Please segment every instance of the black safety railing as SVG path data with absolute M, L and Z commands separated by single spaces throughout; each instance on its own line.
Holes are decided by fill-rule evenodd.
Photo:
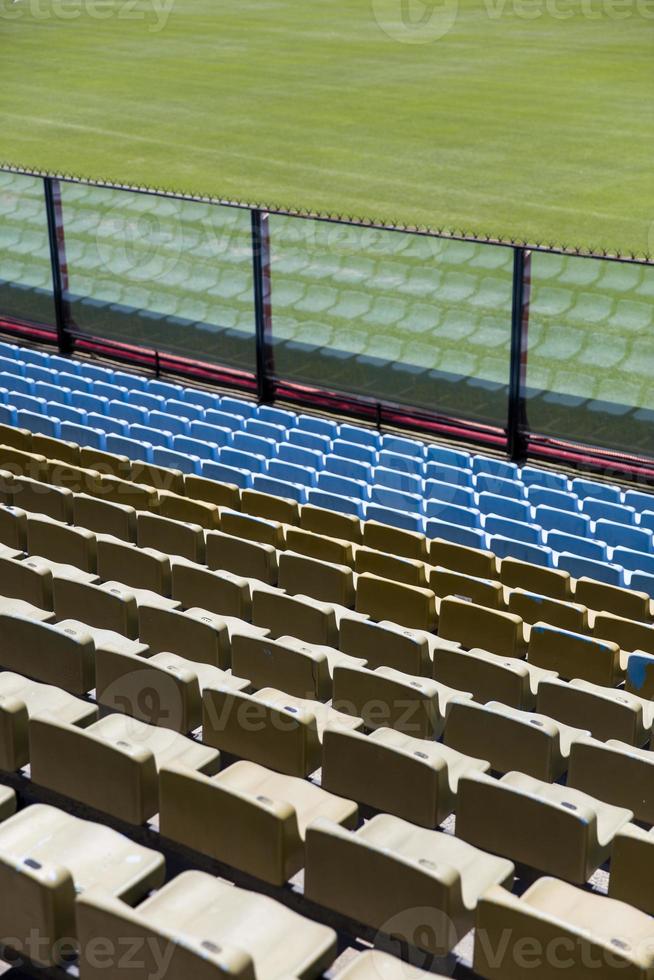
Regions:
M 648 365 L 654 366 L 654 265 L 649 258 L 600 255 L 527 243 L 484 240 L 468 236 L 394 227 L 184 195 L 0 168 L 0 326 L 3 333 L 56 345 L 62 354 L 95 353 L 160 373 L 243 388 L 265 403 L 280 399 L 368 419 L 372 424 L 405 427 L 495 447 L 517 461 L 530 457 L 577 463 L 654 482 L 654 393 Z

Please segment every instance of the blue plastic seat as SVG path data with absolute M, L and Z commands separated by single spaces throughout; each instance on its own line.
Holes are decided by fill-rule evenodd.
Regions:
M 371 429 L 355 425 L 345 423 L 340 425 L 339 436 L 340 439 L 350 442 L 358 443 L 370 447 L 375 450 L 379 449 L 382 441 L 379 433 Z
M 326 455 L 324 463 L 325 470 L 351 479 L 362 480 L 367 483 L 372 480 L 373 469 L 369 464 L 344 457 L 333 455 Z
M 629 582 L 629 589 L 646 593 L 650 598 L 654 598 L 654 575 L 642 572 L 632 572 Z M 631 663 L 631 656 L 628 661 Z
M 124 399 L 128 404 L 138 406 L 144 408 L 149 412 L 150 410 L 161 411 L 165 408 L 165 400 L 162 396 L 139 390 L 132 389 L 128 389 Z M 97 393 L 97 384 L 94 388 L 94 393 Z
M 365 516 L 367 520 L 371 520 L 404 530 L 419 532 L 424 532 L 424 520 L 420 515 L 409 513 L 374 503 L 370 503 L 365 506 Z
M 169 382 L 164 382 L 157 379 L 149 380 L 145 389 L 149 393 L 163 397 L 166 401 L 170 399 L 179 400 L 183 400 L 183 393 L 184 389 L 180 386 Z
M 377 463 L 377 451 L 370 447 L 340 439 L 333 440 L 332 449 L 332 454 L 367 463 L 371 465 Z
M 129 393 L 129 389 L 109 383 L 97 381 L 93 383 L 93 389 L 92 394 L 108 401 L 125 401 Z
M 260 420 L 283 426 L 286 429 L 296 426 L 297 415 L 294 412 L 277 408 L 272 406 L 264 405 L 259 406 L 258 416 Z
M 413 474 L 422 477 L 425 471 L 425 464 L 422 458 L 389 451 L 390 450 L 382 450 L 378 455 L 378 465 L 386 469 L 394 469 L 400 472 Z
M 472 456 L 472 470 L 474 474 L 486 474 L 511 481 L 519 479 L 519 468 L 515 463 L 478 455 Z
M 299 429 L 290 429 L 287 433 L 287 443 L 327 454 L 332 451 L 332 442 L 330 438 L 324 435 L 317 434 Z
M 424 505 L 426 516 L 440 521 L 454 524 L 463 527 L 476 528 L 481 529 L 481 515 L 479 511 L 471 507 L 461 506 L 438 500 L 431 499 L 426 501 Z
M 507 479 L 487 473 L 481 473 L 475 477 L 475 487 L 478 493 L 490 493 L 495 495 L 517 500 L 526 500 L 526 495 L 525 488 L 519 482 Z
M 532 506 L 539 506 L 544 505 L 561 511 L 564 510 L 573 513 L 579 513 L 579 505 L 578 498 L 572 493 L 549 489 L 536 486 L 530 486 L 527 490 L 527 496 L 529 501 Z
M 94 413 L 102 415 L 106 415 L 109 402 L 103 398 L 95 395 L 82 392 L 73 391 L 71 394 L 71 405 L 88 413 Z
M 615 548 L 612 555 L 612 563 L 620 565 L 626 570 L 631 571 L 638 571 L 654 575 L 654 554 L 643 552 L 620 546 Z
M 289 443 L 282 443 L 278 446 L 277 455 L 277 460 L 300 466 L 304 466 L 316 470 L 320 470 L 324 467 L 325 458 L 322 452 L 293 445 Z
M 425 458 L 425 444 L 420 440 L 390 434 L 386 434 L 381 439 L 381 444 L 380 448 L 386 451 L 406 456 L 414 456 L 422 460 Z M 343 427 L 341 427 L 341 434 L 343 434 Z
M 368 484 L 364 481 L 343 476 L 339 474 L 323 471 L 317 475 L 316 484 L 317 488 L 323 491 L 333 494 L 338 494 L 355 499 L 369 501 L 369 489 Z
M 188 434 L 190 430 L 190 422 L 186 419 L 182 419 L 172 414 L 165 412 L 152 411 L 149 415 L 149 426 L 170 432 L 174 435 L 181 435 Z
M 17 394 L 22 394 L 33 395 L 35 385 L 31 377 L 25 377 L 14 373 L 6 372 L 0 373 L 0 386 L 9 390 Z
M 467 488 L 473 490 L 473 479 L 472 474 L 469 470 L 436 461 L 426 462 L 424 469 L 425 480 L 432 480 L 442 484 L 444 483 Z
M 33 387 L 33 394 L 37 397 L 41 397 L 52 403 L 67 405 L 70 404 L 70 390 L 63 387 L 51 383 L 41 382 L 36 382 Z M 0 377 L 0 384 L 3 382 Z
M 221 410 L 238 416 L 243 419 L 256 417 L 258 413 L 256 404 L 229 396 L 221 398 Z
M 397 509 L 417 516 L 422 514 L 423 510 L 422 496 L 393 489 L 385 486 L 373 485 L 369 490 L 371 503 L 381 506 L 387 509 Z
M 580 499 L 584 499 L 588 497 L 598 500 L 614 503 L 621 503 L 621 492 L 619 487 L 613 485 L 605 484 L 580 478 L 574 478 L 571 483 L 571 489 Z
M 114 373 L 113 369 L 108 368 L 98 365 L 89 364 L 84 362 L 82 368 L 79 373 L 94 383 L 101 382 L 109 384 L 113 384 Z M 77 363 L 82 364 L 82 362 Z
M 476 495 L 472 489 L 430 479 L 424 481 L 424 494 L 425 500 L 436 500 L 455 504 L 459 506 L 476 507 Z
M 215 425 L 222 428 L 227 428 L 233 431 L 238 431 L 242 429 L 244 422 L 243 418 L 222 410 L 206 409 L 204 420 L 207 424 Z
M 135 423 L 128 426 L 128 437 L 140 441 L 145 442 L 155 447 L 168 448 L 172 448 L 172 434 L 164 430 L 149 426 L 145 426 L 139 423 Z
M 112 417 L 121 419 L 129 424 L 136 424 L 147 425 L 149 416 L 147 409 L 136 405 L 132 405 L 126 402 L 116 401 L 110 401 L 107 406 L 107 414 Z
M 152 451 L 152 461 L 155 465 L 178 470 L 186 474 L 200 474 L 200 465 L 201 461 L 199 457 L 184 452 L 180 452 L 159 447 L 155 447 Z
M 526 501 L 512 499 L 502 496 L 497 495 L 484 491 L 478 495 L 478 506 L 480 511 L 486 515 L 494 515 L 525 523 L 530 522 L 531 517 L 531 513 L 529 505 Z
M 582 501 L 582 512 L 588 515 L 592 520 L 597 521 L 604 519 L 625 525 L 634 525 L 636 516 L 633 508 L 622 505 L 591 498 L 587 498 Z
M 16 426 L 16 421 L 17 411 L 12 405 L 0 404 L 0 424 L 11 426 Z
M 604 519 L 599 519 L 595 525 L 595 537 L 614 548 L 623 547 L 637 551 L 652 552 L 652 534 L 648 529 L 628 526 Z
M 233 447 L 242 451 L 259 455 L 270 459 L 276 457 L 277 446 L 276 442 L 271 439 L 253 435 L 239 431 L 233 434 L 232 443 Z
M 561 553 L 558 558 L 557 567 L 569 572 L 575 578 L 585 577 L 616 586 L 624 586 L 624 573 L 621 567 L 604 561 L 597 561 L 567 553 Z
M 45 399 L 22 393 L 14 393 L 10 395 L 11 404 L 18 410 L 24 410 L 44 415 L 46 414 L 47 403 Z
M 75 374 L 79 374 L 79 362 L 69 358 L 66 358 L 57 354 L 51 354 L 49 358 L 50 366 L 56 370 Z
M 57 417 L 61 422 L 68 421 L 79 425 L 92 424 L 88 422 L 88 416 L 86 412 L 81 409 L 75 408 L 69 405 L 57 404 L 49 401 L 46 408 L 46 414 L 51 417 Z
M 265 474 L 256 474 L 253 479 L 253 489 L 260 492 L 270 494 L 275 496 L 293 500 L 301 504 L 305 503 L 307 499 L 307 488 L 301 485 L 276 479 Z
M 59 420 L 50 418 L 43 414 L 25 409 L 18 408 L 16 415 L 16 426 L 27 429 L 34 433 L 37 433 L 54 438 L 59 438 L 60 424 Z
M 183 388 L 180 400 L 203 407 L 204 409 L 221 410 L 222 399 L 217 393 L 190 388 Z
M 268 475 L 277 480 L 303 486 L 309 487 L 316 486 L 317 476 L 316 470 L 308 467 L 287 462 L 275 458 L 268 463 L 267 471 Z
M 149 463 L 152 462 L 152 446 L 127 437 L 120 436 L 113 434 L 106 434 L 106 450 L 112 453 L 127 456 L 130 460 Z
M 202 476 L 223 483 L 235 485 L 241 489 L 246 489 L 252 487 L 253 476 L 250 470 L 241 467 L 233 466 L 215 462 L 203 461 L 200 465 Z
M 430 445 L 426 447 L 426 456 L 427 460 L 465 469 L 471 469 L 471 454 L 465 451 L 452 449 L 436 445 Z
M 44 367 L 48 365 L 49 359 L 49 355 L 45 352 L 35 350 L 31 350 L 27 348 L 20 348 L 20 358 L 24 363 L 32 365 L 33 364 Z
M 485 518 L 484 528 L 487 533 L 491 535 L 496 535 L 530 544 L 540 545 L 544 543 L 542 533 L 538 528 L 531 524 L 502 517 L 495 515 L 491 515 Z
M 30 365 L 28 374 L 26 374 L 33 382 L 42 381 L 49 384 L 58 384 L 58 373 L 52 369 L 33 365 Z
M 61 371 L 58 374 L 58 379 L 61 385 L 68 388 L 72 391 L 76 391 L 91 394 L 93 390 L 93 382 L 86 378 L 77 374 Z
M 114 371 L 113 376 L 113 383 L 120 385 L 129 389 L 148 390 L 148 382 L 146 378 L 140 375 L 121 371 Z
M 525 485 L 529 487 L 539 487 L 544 489 L 567 493 L 569 489 L 568 484 L 568 479 L 566 475 L 535 467 L 527 466 L 523 466 L 520 472 L 520 478 Z
M 205 409 L 201 406 L 172 399 L 165 401 L 165 412 L 186 419 L 190 421 L 195 420 L 209 420 L 205 418 Z
M 339 427 L 337 423 L 333 421 L 312 416 L 301 414 L 298 415 L 295 423 L 298 428 L 319 435 L 326 437 L 330 440 L 338 438 Z
M 654 531 L 654 511 L 644 511 L 640 513 L 639 526 L 646 529 Z
M 214 445 L 222 446 L 228 446 L 232 444 L 232 430 L 204 422 L 194 421 L 189 424 L 189 434 L 193 439 L 200 440 L 204 440 Z M 185 435 L 185 433 L 176 433 L 176 435 Z
M 426 519 L 425 524 L 425 534 L 432 539 L 441 539 L 464 546 L 480 549 L 486 548 L 487 540 L 485 533 L 481 530 L 464 527 L 435 519 Z
M 60 433 L 59 438 L 71 442 L 75 443 L 82 447 L 88 447 L 99 450 L 104 450 L 106 437 L 103 431 L 88 425 L 81 425 L 70 422 L 62 422 L 60 428 Z
M 246 470 L 252 473 L 260 473 L 264 471 L 266 466 L 267 458 L 263 456 L 251 453 L 231 447 L 224 447 L 219 452 L 219 462 L 224 465 Z
M 194 438 L 182 435 L 175 435 L 172 440 L 172 447 L 175 452 L 182 453 L 187 453 L 191 456 L 203 460 L 219 461 L 219 456 L 220 448 L 217 444 L 213 444 L 208 441 Z
M 555 530 L 547 533 L 547 543 L 554 550 L 558 552 L 564 552 L 585 558 L 601 561 L 609 559 L 605 543 L 585 537 L 578 536 Z
M 20 376 L 24 376 L 26 367 L 23 363 L 19 364 L 15 359 L 3 356 L 0 356 L 0 372 Z
M 372 472 L 372 480 L 375 484 L 411 493 L 423 495 L 423 480 L 417 475 L 383 467 L 376 467 Z
M 512 558 L 544 567 L 552 567 L 554 563 L 552 549 L 542 545 L 531 544 L 497 535 L 490 538 L 489 547 L 499 558 Z
M 323 491 L 316 488 L 308 491 L 308 503 L 314 506 L 323 508 L 341 513 L 352 515 L 362 519 L 364 515 L 364 505 L 362 501 Z
M 248 434 L 270 439 L 278 443 L 284 439 L 286 434 L 286 427 L 256 418 L 245 420 L 244 431 Z
M 624 504 L 634 508 L 639 513 L 648 511 L 654 513 L 654 493 L 649 493 L 633 490 L 626 490 L 624 493 Z
M 587 515 L 558 509 L 545 505 L 540 505 L 535 508 L 534 522 L 539 525 L 545 530 L 557 530 L 580 537 L 590 537 L 590 519 Z
M 94 413 L 89 413 L 86 417 L 87 424 L 102 431 L 106 434 L 112 434 L 120 436 L 128 436 L 129 427 L 127 423 L 122 420 L 110 418 L 107 416 Z

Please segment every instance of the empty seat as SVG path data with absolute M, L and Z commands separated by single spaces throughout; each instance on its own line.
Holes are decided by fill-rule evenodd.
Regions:
M 273 521 L 282 524 L 297 525 L 300 521 L 300 509 L 298 503 L 293 500 L 283 499 L 266 492 L 253 489 L 247 489 L 242 491 L 240 498 L 234 503 L 224 505 L 235 510 L 241 509 L 243 513 Z
M 89 584 L 64 577 L 54 580 L 54 608 L 58 619 L 76 619 L 83 609 L 84 619 L 89 625 L 119 633 L 134 640 L 138 635 L 138 624 L 137 617 L 138 603 L 134 591 L 121 586 L 115 582 L 109 582 L 102 585 Z
M 250 760 L 289 775 L 306 776 L 320 767 L 321 763 L 323 731 L 327 726 L 358 730 L 363 724 L 363 720 L 340 712 L 320 702 L 296 697 L 272 688 L 264 688 L 252 695 L 217 687 L 203 691 L 203 734 L 204 742 L 232 755 Z
M 381 814 L 374 817 L 353 833 L 323 818 L 315 821 L 308 827 L 306 839 L 305 895 L 311 900 L 374 929 L 393 934 L 396 923 L 405 922 L 406 910 L 411 909 L 411 943 L 429 953 L 444 954 L 453 948 L 473 924 L 475 908 L 481 897 L 493 883 L 511 887 L 514 868 L 511 862 L 479 851 L 457 838 L 432 830 L 417 827 L 395 816 Z
M 527 623 L 545 622 L 562 629 L 581 633 L 588 631 L 588 610 L 580 604 L 553 599 L 542 595 L 525 591 L 517 588 L 510 593 L 507 610 L 518 615 Z
M 69 527 L 56 522 L 49 518 L 29 515 L 27 519 L 27 544 L 29 553 L 47 558 L 59 563 L 70 565 L 95 574 L 97 562 L 95 533 L 83 528 Z
M 101 537 L 97 543 L 97 557 L 98 573 L 103 581 L 119 581 L 130 588 L 150 590 L 164 596 L 171 596 L 171 570 L 169 556 L 153 549 L 138 547 L 131 543 L 127 543 L 108 537 Z
M 622 587 L 624 582 L 624 574 L 621 567 L 604 561 L 580 557 L 563 551 L 558 557 L 558 568 L 565 570 L 578 579 L 586 577 L 599 583 L 616 587 Z M 581 596 L 577 595 L 578 600 L 586 604 Z
M 548 678 L 539 688 L 537 709 L 568 724 L 573 724 L 589 730 L 593 736 L 604 741 L 613 738 L 640 747 L 649 739 L 654 719 L 654 703 L 623 690 L 617 690 L 574 678 L 568 683 Z
M 222 513 L 220 528 L 224 533 L 240 538 L 266 544 L 281 550 L 284 546 L 284 530 L 282 525 L 277 522 L 233 511 L 226 510 Z
M 436 596 L 444 598 L 450 596 L 467 599 L 475 603 L 494 609 L 504 608 L 504 597 L 501 585 L 498 583 L 442 568 L 432 568 L 429 572 L 429 587 L 435 592 Z
M 637 652 L 628 656 L 625 688 L 629 692 L 645 699 L 654 700 L 654 656 L 641 652 Z
M 585 635 L 549 626 L 543 623 L 536 623 L 531 630 L 528 657 L 529 662 L 544 669 L 556 671 L 564 679 L 578 678 L 607 687 L 617 687 L 623 676 L 619 646 L 609 641 L 598 640 Z
M 633 824 L 628 824 L 614 837 L 609 883 L 609 897 L 624 902 L 651 915 L 654 914 L 654 898 L 651 885 L 654 873 L 654 830 L 647 831 Z M 651 949 L 651 940 L 647 947 Z
M 364 659 L 349 656 L 345 653 L 328 647 L 308 644 L 291 636 L 282 637 L 277 640 L 240 633 L 232 639 L 232 667 L 235 674 L 248 678 L 254 689 L 276 687 L 296 697 L 322 701 L 331 701 L 333 688 L 332 680 L 334 668 L 342 664 L 356 666 L 366 664 Z
M 471 692 L 475 701 L 483 704 L 490 701 L 497 701 L 518 709 L 530 710 L 535 707 L 538 688 L 542 681 L 556 676 L 555 672 L 544 670 L 519 659 L 503 657 L 478 649 L 467 651 L 459 649 L 448 649 L 444 646 L 435 652 L 433 663 L 433 675 L 435 679 L 453 688 Z
M 499 655 L 514 658 L 524 658 L 526 651 L 523 623 L 520 617 L 513 614 L 490 609 L 460 598 L 447 598 L 442 600 L 440 605 L 439 636 L 459 642 L 463 647 L 470 649 L 478 647 Z
M 499 577 L 503 585 L 515 588 L 519 588 L 534 593 L 565 601 L 571 599 L 571 583 L 570 574 L 563 570 L 537 566 L 512 557 L 502 559 Z M 579 597 L 578 602 L 584 601 Z
M 576 789 L 543 781 L 520 772 L 509 772 L 497 781 L 484 774 L 468 774 L 459 781 L 456 827 L 457 835 L 475 846 L 508 857 L 516 863 L 583 885 L 609 856 L 614 835 L 632 819 L 633 811 L 605 803 Z
M 139 548 L 155 548 L 169 555 L 183 557 L 194 562 L 203 563 L 205 559 L 205 539 L 203 529 L 200 525 L 171 519 L 148 513 L 139 513 L 136 518 L 136 538 Z
M 300 594 L 313 597 L 323 602 L 332 603 L 347 607 L 353 607 L 355 600 L 355 589 L 353 572 L 349 567 L 303 556 L 287 551 L 279 556 L 279 587 L 283 589 L 290 595 Z
M 137 532 L 137 515 L 135 509 L 131 506 L 102 500 L 86 494 L 76 493 L 73 498 L 72 507 L 72 522 L 79 527 L 84 527 L 93 532 L 107 534 L 127 542 L 132 542 L 136 540 Z
M 378 950 L 371 949 L 349 959 L 344 969 L 337 974 L 337 980 L 427 980 L 434 973 L 429 973 L 405 962 L 396 957 Z
M 27 515 L 25 511 L 15 506 L 0 504 L 0 542 L 5 546 L 24 553 L 27 546 Z
M 588 734 L 587 731 L 569 726 L 542 715 L 519 710 L 497 702 L 490 702 L 484 705 L 471 702 L 452 704 L 445 728 L 445 743 L 463 753 L 487 759 L 494 771 L 504 773 L 515 770 L 549 782 L 558 779 L 567 769 L 571 746 L 576 740 Z
M 94 657 L 95 647 L 90 633 L 84 629 L 77 630 L 64 625 L 42 623 L 24 616 L 0 614 L 0 664 L 6 670 L 26 675 L 45 684 L 51 684 L 77 695 L 85 694 L 94 687 Z
M 286 530 L 286 543 L 287 549 L 295 553 L 337 564 L 353 567 L 355 563 L 353 545 L 351 541 L 331 537 L 289 526 Z M 369 553 L 370 549 L 357 549 L 357 556 L 361 550 Z M 357 569 L 357 571 L 374 570 L 365 568 Z M 379 552 L 373 552 L 376 556 Z
M 171 764 L 213 774 L 219 767 L 219 753 L 213 748 L 199 744 L 171 730 L 148 725 L 122 714 L 111 714 L 83 729 L 46 717 L 30 718 L 29 729 L 31 775 L 35 783 L 126 822 L 140 825 L 155 815 L 159 808 L 158 772 L 162 766 Z
M 32 514 L 41 514 L 54 520 L 66 524 L 70 523 L 72 516 L 72 503 L 73 495 L 71 489 L 61 486 L 54 486 L 24 477 L 13 478 L 10 488 L 10 502 L 28 512 Z
M 362 528 L 360 520 L 352 515 L 337 513 L 327 509 L 310 505 L 306 505 L 301 508 L 300 524 L 302 528 L 311 532 L 354 542 L 362 542 Z
M 391 728 L 381 727 L 367 735 L 354 731 L 340 731 L 328 728 L 324 734 L 321 785 L 329 791 L 402 818 L 424 827 L 435 828 L 454 810 L 458 780 L 464 773 L 472 771 L 486 772 L 490 767 L 486 761 L 465 756 L 448 747 L 427 739 L 415 738 Z
M 431 564 L 480 578 L 493 580 L 497 579 L 497 564 L 495 556 L 491 552 L 480 549 L 473 548 L 436 538 L 430 542 L 429 557 Z
M 370 620 L 360 619 L 345 619 L 341 622 L 339 640 L 340 649 L 350 655 L 363 657 L 371 669 L 381 666 L 388 666 L 405 673 L 425 676 L 429 673 L 430 655 L 430 641 L 435 639 L 424 631 L 410 629 L 386 620 L 376 623 Z
M 217 505 L 207 502 L 191 499 L 177 494 L 160 491 L 159 496 L 159 505 L 160 515 L 174 520 L 197 524 L 209 530 L 220 527 L 220 512 Z
M 272 545 L 240 539 L 218 531 L 211 531 L 206 534 L 206 563 L 210 569 L 228 571 L 234 574 L 254 579 L 274 585 L 278 578 L 278 567 L 277 552 Z
M 432 589 L 420 588 L 393 581 L 368 573 L 364 573 L 358 576 L 356 592 L 356 611 L 363 613 L 378 621 L 389 619 L 401 625 L 433 632 L 438 624 L 436 597 Z
M 351 829 L 357 825 L 358 809 L 356 803 L 340 798 L 305 780 L 272 771 L 252 762 L 239 761 L 211 777 L 181 769 L 167 768 L 161 771 L 160 827 L 163 835 L 201 853 L 273 884 L 282 885 L 305 865 L 304 842 L 308 823 L 321 816 Z
M 407 530 L 397 527 L 392 527 L 374 520 L 368 520 L 363 526 L 363 544 L 367 547 L 384 552 L 423 561 L 427 559 L 427 541 L 424 535 L 412 530 Z
M 227 571 L 214 571 L 181 558 L 173 558 L 171 562 L 172 578 L 172 595 L 184 608 L 201 607 L 215 613 L 238 617 L 247 621 L 251 618 L 252 603 L 249 580 Z
M 184 488 L 188 498 L 195 499 L 238 510 L 239 509 L 240 499 L 238 487 L 232 484 L 218 481 L 195 475 L 186 475 L 184 479 Z
M 60 965 L 62 953 L 69 951 L 76 935 L 75 898 L 83 892 L 98 890 L 109 900 L 138 901 L 165 881 L 165 868 L 163 855 L 139 845 L 108 827 L 80 819 L 56 807 L 37 804 L 25 808 L 0 824 L 0 917 L 5 935 L 14 937 L 11 942 L 20 953 L 29 948 L 31 960 L 42 966 Z
M 366 727 L 372 730 L 381 727 L 389 727 L 417 738 L 438 738 L 442 733 L 451 704 L 456 701 L 472 698 L 469 693 L 454 689 L 427 678 L 412 676 L 384 666 L 371 670 L 365 667 L 340 664 L 334 670 L 333 706 L 339 710 L 364 719 Z
M 290 596 L 277 592 L 256 588 L 252 589 L 252 624 L 268 629 L 273 638 L 288 635 L 290 628 L 295 637 L 309 643 L 338 648 L 339 644 L 338 623 L 334 606 L 302 595 Z
M 237 978 L 241 980 L 285 980 L 289 977 L 318 977 L 337 955 L 337 936 L 332 929 L 303 917 L 269 897 L 239 888 L 223 880 L 198 871 L 188 871 L 180 874 L 136 908 L 96 890 L 84 893 L 77 901 L 78 933 L 82 950 L 80 968 L 81 980 L 99 980 L 106 975 L 105 961 L 99 956 L 85 957 L 84 950 L 93 946 L 99 936 L 105 937 L 113 949 L 142 949 L 140 956 L 144 976 L 153 977 L 161 970 L 161 949 L 167 952 L 166 980 L 186 980 L 191 976 L 203 980 L 216 976 Z
M 572 748 L 567 784 L 606 802 L 632 810 L 636 819 L 649 825 L 654 824 L 654 754 L 648 749 L 636 748 L 632 745 L 613 738 L 605 742 L 590 738 L 584 738 L 575 743 Z

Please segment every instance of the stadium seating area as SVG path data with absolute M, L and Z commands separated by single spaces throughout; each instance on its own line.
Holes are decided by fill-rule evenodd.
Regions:
M 0 355 L 0 937 L 13 937 L 37 965 L 78 954 L 81 980 L 128 977 L 128 970 L 107 970 L 92 948 L 99 936 L 114 951 L 127 936 L 146 952 L 139 978 L 157 974 L 166 951 L 166 978 L 416 980 L 429 974 L 509 980 L 623 976 L 643 980 L 654 977 L 654 494 L 274 407 L 5 343 Z

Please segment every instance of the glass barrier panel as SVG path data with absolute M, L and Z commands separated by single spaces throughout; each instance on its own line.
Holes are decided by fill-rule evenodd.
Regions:
M 39 178 L 4 172 L 0 172 L 0 315 L 48 328 L 55 332 L 55 313 L 53 301 L 52 277 L 43 181 Z
M 528 337 L 527 382 L 527 408 L 529 427 L 533 432 L 654 457 L 654 267 L 604 260 L 533 252 Z
M 63 183 L 62 190 L 71 324 L 81 332 L 254 372 L 255 368 L 255 331 L 250 217 L 249 211 L 136 193 Z
M 456 416 L 481 420 L 502 426 L 506 424 L 509 374 L 512 283 L 512 249 L 273 215 L 270 219 L 272 329 L 276 377 Z

